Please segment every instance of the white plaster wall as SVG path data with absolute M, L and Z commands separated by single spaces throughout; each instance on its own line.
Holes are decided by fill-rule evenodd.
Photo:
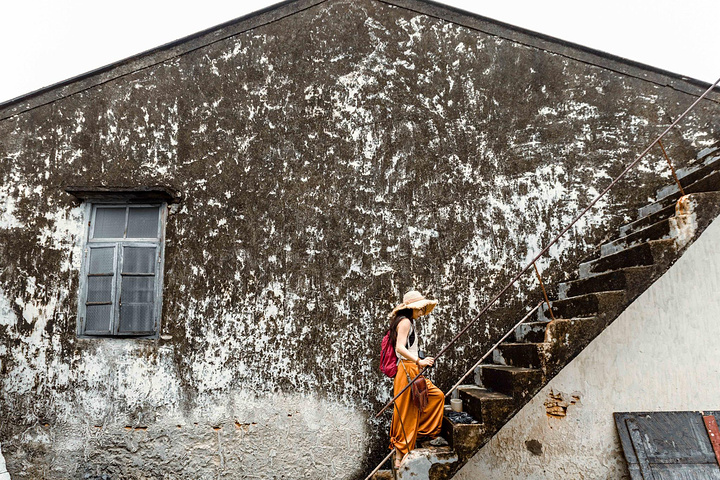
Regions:
M 8 472 L 6 467 L 5 460 L 2 454 L 2 450 L 0 445 L 0 480 L 11 480 Z
M 619 411 L 720 410 L 720 343 L 720 221 L 716 220 L 685 253 L 674 266 L 643 294 L 512 419 L 457 475 L 457 480 L 502 479 L 602 479 L 629 478 L 612 414 Z M 580 401 L 567 407 L 566 417 L 549 417 L 545 403 L 552 393 L 570 400 L 574 394 Z M 537 440 L 542 444 L 542 455 L 533 455 L 526 446 L 526 441 Z

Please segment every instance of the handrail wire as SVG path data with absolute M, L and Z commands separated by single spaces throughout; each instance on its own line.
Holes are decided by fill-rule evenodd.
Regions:
M 552 310 L 551 302 L 549 300 L 543 281 L 538 268 L 536 262 L 533 262 L 533 266 L 543 294 L 551 319 L 555 321 L 554 313 Z
M 378 472 L 385 462 L 387 462 L 395 452 L 396 448 L 393 448 L 390 452 L 376 467 L 365 479 L 365 480 L 369 480 L 376 472 Z
M 581 218 L 622 178 L 646 155 L 656 143 L 660 142 L 662 138 L 720 83 L 720 77 L 674 121 L 630 164 L 578 215 L 549 243 L 484 307 L 482 311 L 459 332 L 434 358 L 438 358 L 446 352 L 452 344 L 456 342 L 467 330 L 478 321 L 487 310 L 524 274 L 530 269 L 539 258 L 543 255 Z M 423 374 L 429 367 L 425 367 L 407 385 L 376 414 L 374 418 L 378 418 L 383 412 Z M 369 480 L 372 475 L 378 471 L 396 450 L 394 448 L 364 480 Z M 495 346 L 482 357 L 484 358 L 497 346 Z M 458 386 L 456 385 L 449 391 L 451 392 Z M 463 379 L 470 373 L 468 371 Z M 511 331 L 506 334 L 507 337 Z
M 541 301 L 531 310 L 511 329 L 482 356 L 478 362 L 462 376 L 454 386 L 449 389 L 445 396 L 449 396 L 464 380 L 472 372 L 512 333 L 517 327 L 523 323 L 533 314 L 539 309 L 543 302 Z
M 476 316 L 476 317 L 465 326 L 434 358 L 436 359 L 443 355 L 470 327 L 474 325 L 491 306 L 532 267 L 533 264 L 541 257 L 578 221 L 621 179 L 648 153 L 655 144 L 659 141 L 704 98 L 720 83 L 720 78 L 699 97 L 674 121 L 631 163 L 580 213 L 519 272 Z M 424 367 L 412 381 L 405 387 L 376 414 L 374 418 L 378 417 L 403 393 L 409 388 L 412 383 L 430 367 Z
M 682 196 L 685 196 L 685 193 L 680 181 L 677 176 L 676 172 L 672 164 L 671 160 L 670 160 L 662 143 L 659 139 L 658 143 L 666 160 L 673 176 L 677 185 Z
M 446 397 L 450 395 L 463 381 L 466 377 L 476 369 L 487 357 L 493 351 L 521 324 L 525 322 L 529 317 L 539 309 L 543 302 L 541 301 L 531 310 L 510 330 L 483 355 L 479 361 L 464 374 L 452 388 L 445 393 Z M 368 480 L 381 468 L 383 464 L 391 458 L 396 449 L 393 448 L 390 452 L 364 480 Z

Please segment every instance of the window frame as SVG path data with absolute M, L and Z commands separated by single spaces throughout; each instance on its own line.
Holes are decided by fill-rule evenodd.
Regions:
M 159 339 L 162 313 L 165 252 L 165 237 L 168 212 L 168 202 L 160 199 L 149 199 L 142 201 L 135 199 L 85 199 L 84 219 L 87 219 L 84 229 L 80 275 L 78 290 L 77 331 L 78 338 L 116 338 Z M 156 254 L 155 279 L 152 332 L 120 332 L 120 305 L 117 296 L 121 289 L 121 284 L 123 277 L 124 254 L 123 249 L 128 246 L 133 247 L 153 247 L 157 249 Z M 111 292 L 112 312 L 110 331 L 86 331 L 86 303 L 88 291 L 88 280 L 90 265 L 90 249 L 111 247 L 115 249 L 113 260 L 113 272 L 114 278 Z M 158 238 L 110 238 L 94 239 L 95 219 L 98 207 L 126 208 L 126 226 L 130 207 L 159 207 L 159 217 Z

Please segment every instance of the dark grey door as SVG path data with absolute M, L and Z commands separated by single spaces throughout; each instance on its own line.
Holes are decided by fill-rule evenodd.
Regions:
M 720 468 L 701 412 L 649 412 L 645 413 L 615 413 L 614 417 L 632 480 L 720 480 Z M 714 415 L 716 419 L 720 419 L 719 412 L 705 412 L 704 415 Z

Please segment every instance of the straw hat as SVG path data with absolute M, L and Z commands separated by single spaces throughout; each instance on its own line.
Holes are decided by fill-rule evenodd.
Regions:
M 403 298 L 403 303 L 395 307 L 389 315 L 391 319 L 400 310 L 409 308 L 414 310 L 414 318 L 429 314 L 434 309 L 438 302 L 437 300 L 427 300 L 420 292 L 412 290 L 406 293 Z

